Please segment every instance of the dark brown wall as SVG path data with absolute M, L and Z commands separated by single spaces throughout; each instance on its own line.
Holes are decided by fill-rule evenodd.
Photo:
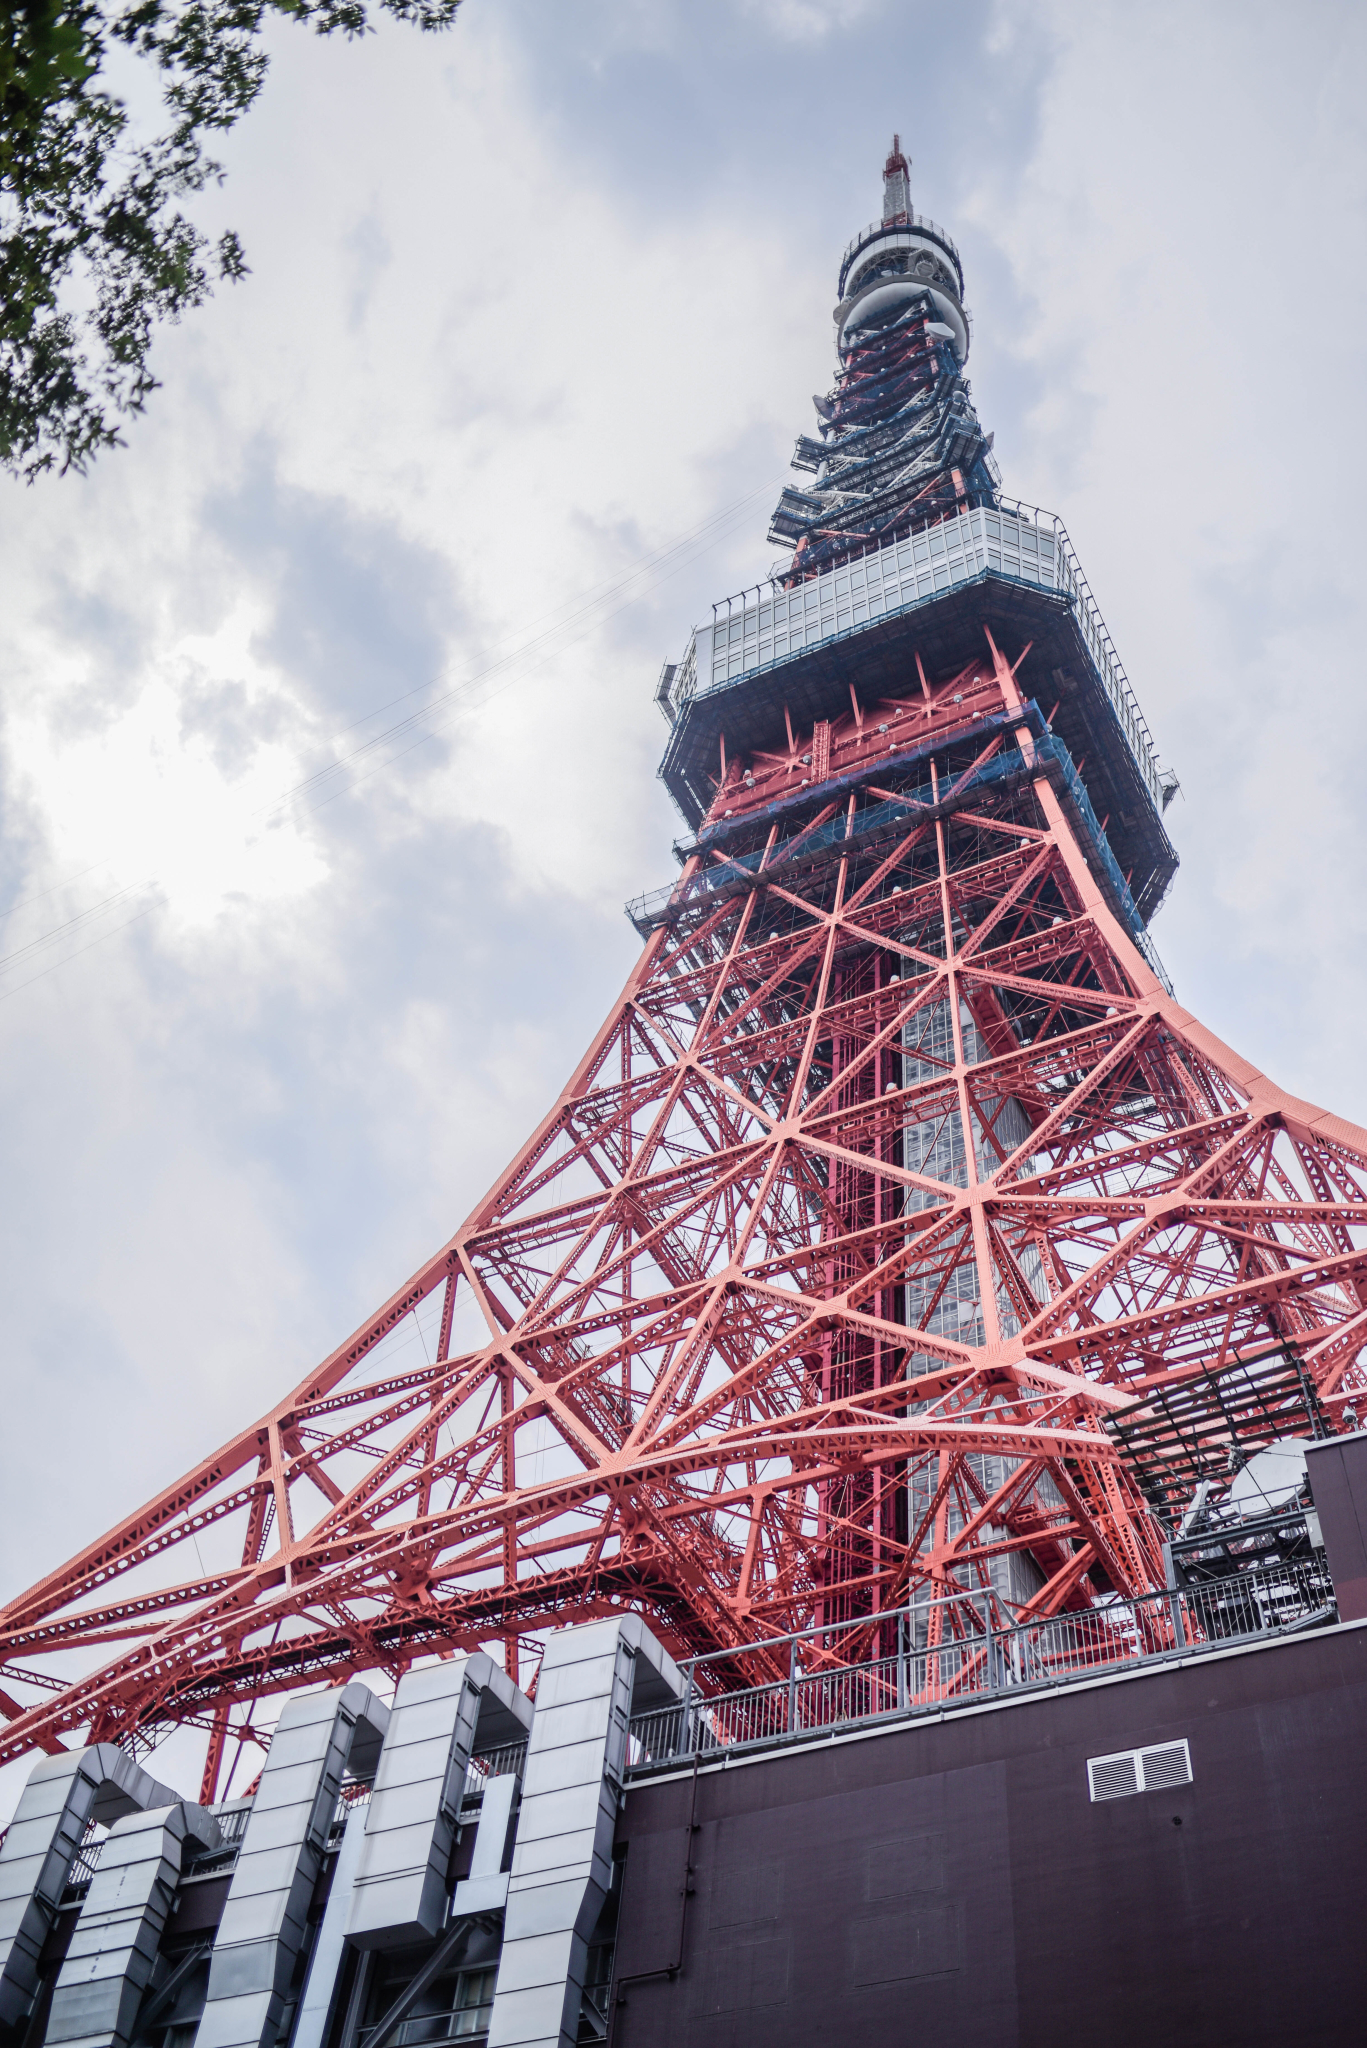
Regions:
M 1319 1517 L 1340 1617 L 1346 1621 L 1367 1618 L 1367 1431 L 1344 1437 L 1333 1438 L 1307 1446 L 1307 1464 L 1313 1499 Z
M 627 2003 L 615 2007 L 615 2048 L 795 2048 L 795 2043 L 927 2043 L 939 2048 L 1195 2048 L 1362 2044 L 1367 2026 L 1367 1627 L 1301 1636 L 1257 1653 L 1212 1658 L 1115 1683 L 698 1775 L 695 1834 L 687 1831 L 694 1788 L 687 1780 L 631 1788 L 618 1831 L 626 1862 L 616 1969 Z M 1091 1805 L 1086 1758 L 1181 1737 L 1190 1740 L 1193 1784 Z M 694 1870 L 677 1977 L 634 1984 L 625 1980 L 679 1958 L 684 1846 L 692 1839 Z

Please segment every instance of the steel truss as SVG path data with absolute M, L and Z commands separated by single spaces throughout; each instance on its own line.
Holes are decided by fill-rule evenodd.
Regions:
M 1367 1133 L 1288 1096 L 1216 1040 L 1168 994 L 1107 899 L 1052 783 L 1009 664 L 993 647 L 980 668 L 852 713 L 857 732 L 798 734 L 766 762 L 727 765 L 712 820 L 618 1000 L 548 1116 L 466 1222 L 370 1320 L 267 1413 L 0 1614 L 0 1762 L 77 1739 L 147 1739 L 187 1721 L 208 1731 L 207 1796 L 264 1696 L 501 1638 L 512 1666 L 529 1633 L 629 1603 L 682 1655 L 732 1650 L 729 1683 L 774 1679 L 762 1640 L 855 1618 L 850 1658 L 879 1655 L 879 1617 L 922 1598 L 932 1619 L 961 1588 L 1013 1625 L 1162 1586 L 1161 1532 L 1105 1419 L 1146 1392 L 1274 1348 L 1306 1369 L 1331 1420 L 1361 1381 L 1367 1310 Z M 814 772 L 863 748 L 868 773 L 825 801 Z M 404 1358 L 402 1341 L 440 1301 L 434 1360 Z M 1009 1559 L 1029 1559 L 1030 1592 L 1003 1575 Z

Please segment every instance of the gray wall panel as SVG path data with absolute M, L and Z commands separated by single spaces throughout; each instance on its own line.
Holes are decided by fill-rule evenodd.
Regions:
M 682 1676 L 636 1615 L 626 1614 L 551 1636 L 538 1677 L 536 1714 L 527 1759 L 488 2048 L 574 2048 L 591 1936 L 610 1887 L 612 1850 L 631 1711 L 635 1705 L 683 1695 Z
M 345 1951 L 345 1926 L 364 1839 L 365 1811 L 355 1807 L 348 1814 L 324 1914 L 313 1953 L 290 2048 L 321 2048 L 333 2007 Z
M 45 2039 L 49 2044 L 68 2044 L 68 2048 L 123 2048 L 131 2034 L 142 1996 L 150 1980 L 181 1870 L 183 1848 L 214 1848 L 220 1839 L 217 1821 L 200 1807 L 179 1803 L 119 1820 L 105 1842 L 56 1983 Z
M 109 1825 L 125 1815 L 176 1802 L 177 1794 L 151 1777 L 114 1744 L 97 1744 L 79 1752 L 42 1760 L 31 1773 L 0 1851 L 0 2024 L 14 2025 L 27 2011 L 39 1982 L 38 1959 L 90 1819 Z
M 206 2004 L 195 2048 L 273 2048 L 292 1971 L 304 1938 L 306 1917 L 350 1753 L 356 1739 L 383 1740 L 389 1712 L 364 1685 L 353 1683 L 342 1689 L 289 1702 L 280 1716 L 234 1871 L 212 1958 Z
M 614 2048 L 796 2048 L 808 2043 L 1017 2048 L 1359 2048 L 1367 2028 L 1367 1956 L 1361 1903 L 1367 1887 L 1367 1623 L 1195 1656 L 1139 1672 L 836 1740 L 717 1762 L 632 1785 L 617 1830 L 625 1861 L 616 1957 Z M 1088 1758 L 1188 1739 L 1192 1782 L 1093 1803 Z M 695 1894 L 682 1895 L 688 1862 Z

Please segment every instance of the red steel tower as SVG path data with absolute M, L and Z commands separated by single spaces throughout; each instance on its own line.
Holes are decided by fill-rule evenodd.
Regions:
M 2 1611 L 0 1761 L 84 1739 L 151 1741 L 177 1722 L 206 1731 L 208 1797 L 272 1694 L 498 1641 L 511 1668 L 543 1627 L 634 1605 L 679 1653 L 731 1650 L 733 1673 L 767 1674 L 765 1638 L 823 1622 L 868 1620 L 840 1637 L 841 1657 L 865 1656 L 883 1616 L 921 1600 L 931 1641 L 957 1589 L 1005 1620 L 1108 1605 L 1164 1584 L 1164 1546 L 1195 1491 L 1268 1437 L 1337 1428 L 1367 1341 L 1367 1133 L 1279 1090 L 1176 1001 L 1146 931 L 1177 866 L 1162 818 L 1172 791 L 1065 533 L 1055 518 L 1005 500 L 963 373 L 970 340 L 958 250 L 911 207 L 908 164 L 894 142 L 881 217 L 853 239 L 840 267 L 836 382 L 795 454 L 812 487 L 783 493 L 772 534 L 794 550 L 771 581 L 717 606 L 657 693 L 671 727 L 662 773 L 687 823 L 677 879 L 629 907 L 645 946 L 626 986 L 544 1120 L 471 1215 L 379 1309 L 277 1405 Z M 440 1302 L 434 1360 L 400 1342 Z

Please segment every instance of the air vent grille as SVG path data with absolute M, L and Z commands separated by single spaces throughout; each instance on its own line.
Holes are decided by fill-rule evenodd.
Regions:
M 1192 1777 L 1188 1748 L 1186 1741 L 1146 1750 L 1141 1753 L 1144 1789 L 1157 1789 L 1189 1783 Z
M 1135 1753 L 1127 1753 L 1119 1756 L 1090 1760 L 1089 1765 L 1092 1801 L 1123 1796 L 1137 1792 L 1140 1788 L 1137 1772 L 1137 1759 Z
M 1192 1772 L 1188 1742 L 1184 1739 L 1177 1742 L 1090 1759 L 1087 1766 L 1091 1801 L 1095 1802 L 1127 1796 L 1143 1791 L 1169 1788 L 1192 1782 Z

